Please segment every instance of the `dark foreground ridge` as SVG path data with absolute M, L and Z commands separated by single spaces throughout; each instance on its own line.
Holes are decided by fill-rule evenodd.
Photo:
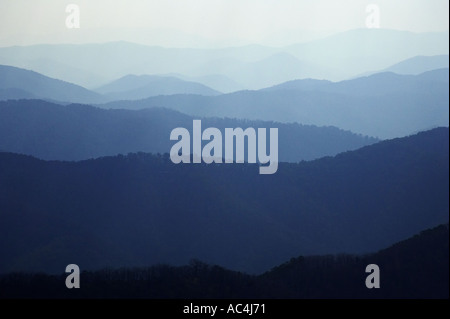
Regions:
M 80 272 L 80 289 L 66 289 L 65 284 L 66 275 L 52 275 L 41 273 L 13 273 L 0 276 L 0 298 L 139 298 L 162 299 L 236 299 L 249 298 L 253 299 L 304 298 L 312 299 L 331 298 L 449 298 L 449 225 L 445 224 L 422 232 L 415 236 L 376 253 L 363 256 L 359 255 L 338 255 L 297 257 L 259 276 L 255 276 L 228 270 L 219 266 L 214 266 L 195 260 L 186 266 L 175 267 L 160 265 L 150 267 L 111 269 Z M 367 274 L 365 270 L 366 265 L 376 263 L 380 269 L 380 289 L 366 289 L 365 281 Z

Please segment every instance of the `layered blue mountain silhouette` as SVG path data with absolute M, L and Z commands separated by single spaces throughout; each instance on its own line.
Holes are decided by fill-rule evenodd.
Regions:
M 159 106 L 170 108 L 195 116 L 211 116 L 244 118 L 255 120 L 270 120 L 282 122 L 295 122 L 325 126 L 334 126 L 365 135 L 378 137 L 383 139 L 404 136 L 430 127 L 449 126 L 449 110 L 448 69 L 440 69 L 417 75 L 399 75 L 392 73 L 382 73 L 347 81 L 335 82 L 312 80 L 300 80 L 257 91 L 241 91 L 228 94 L 210 97 L 195 95 L 182 95 L 160 96 L 138 101 L 124 101 L 107 103 L 101 106 L 107 108 L 141 109 L 146 107 Z
M 84 103 L 97 103 L 115 100 L 137 100 L 153 96 L 161 95 L 182 94 L 217 95 L 221 93 L 199 83 L 183 80 L 173 77 L 143 75 L 141 76 L 129 75 L 107 84 L 95 90 L 95 92 L 74 84 L 48 77 L 33 71 L 18 68 L 10 66 L 0 65 L 0 100 L 29 98 L 42 99 L 61 102 Z
M 365 74 L 367 75 L 383 72 L 393 72 L 399 74 L 411 74 L 415 75 L 429 71 L 438 69 L 449 68 L 449 55 L 424 56 L 417 56 L 397 63 L 387 68 L 380 71 L 374 72 L 369 72 Z
M 433 127 L 448 126 L 449 111 L 448 68 L 429 71 L 416 75 L 401 75 L 390 72 L 379 73 L 350 80 L 335 82 L 309 79 L 292 81 L 256 91 L 242 91 L 226 94 L 222 94 L 199 83 L 181 80 L 173 77 L 151 76 L 134 76 L 130 75 L 108 84 L 98 89 L 97 93 L 69 83 L 49 78 L 34 72 L 3 65 L 0 69 L 1 78 L 0 85 L 0 99 L 37 98 L 64 103 L 77 102 L 95 104 L 103 108 L 138 109 L 153 107 L 161 107 L 170 108 L 196 117 L 223 117 L 282 122 L 283 123 L 296 122 L 309 125 L 333 126 L 364 135 L 372 136 L 384 139 L 402 136 Z M 99 103 L 116 99 L 121 100 L 100 104 Z
M 194 258 L 236 270 L 258 273 L 268 270 L 293 256 L 332 253 L 363 253 L 377 250 L 404 239 L 424 229 L 448 222 L 449 162 L 449 128 L 439 128 L 409 137 L 385 141 L 334 157 L 296 164 L 281 163 L 276 175 L 258 175 L 258 164 L 174 165 L 167 156 L 158 156 L 141 153 L 77 162 L 42 161 L 32 157 L 0 152 L 0 241 L 9 244 L 0 246 L 0 272 L 24 270 L 58 272 L 75 259 L 85 270 L 109 266 L 140 266 L 158 263 L 183 264 Z
M 108 110 L 82 105 L 73 105 L 63 106 L 39 100 L 0 101 L 0 149 L 11 152 L 26 154 L 49 160 L 79 160 L 142 151 L 154 153 L 168 153 L 175 142 L 170 140 L 170 132 L 177 127 L 184 127 L 192 130 L 193 117 L 169 109 L 155 108 L 140 110 Z M 290 124 L 232 119 L 204 118 L 202 124 L 204 128 L 211 127 L 219 128 L 222 132 L 228 127 L 279 128 L 279 157 L 280 161 L 296 162 L 334 155 L 349 150 L 353 150 L 377 142 L 377 139 L 359 135 L 333 127 L 322 127 L 302 125 L 295 123 Z
M 218 265 L 213 265 L 194 259 L 187 265 L 177 267 L 161 264 L 143 267 L 111 268 L 92 271 L 83 271 L 83 278 L 90 278 L 83 281 L 83 290 L 72 291 L 60 285 L 67 277 L 59 274 L 13 273 L 0 276 L 0 298 L 36 298 L 41 299 L 54 298 L 100 298 L 195 299 L 213 298 L 244 299 L 272 299 L 284 298 L 288 299 L 335 298 L 367 298 L 371 299 L 390 298 L 427 298 L 446 299 L 449 295 L 448 283 L 449 255 L 449 227 L 448 223 L 421 232 L 376 253 L 361 255 L 348 254 L 315 256 L 297 256 L 258 276 L 229 270 Z M 382 270 L 382 289 L 367 289 L 361 282 L 360 270 L 373 263 L 377 264 Z M 38 295 L 30 288 L 40 286 Z
M 280 48 L 275 48 L 256 45 L 216 49 L 188 49 L 155 47 L 123 42 L 117 42 L 98 44 L 70 45 L 46 45 L 20 46 L 0 48 L 0 64 L 10 65 L 30 69 L 48 76 L 60 79 L 90 88 L 95 88 L 130 74 L 164 74 L 175 73 L 193 77 L 208 76 L 213 74 L 225 76 L 248 89 L 258 89 L 291 80 L 308 78 L 327 79 L 337 81 L 375 70 L 382 70 L 402 61 L 418 56 L 448 55 L 449 42 L 448 32 L 430 33 L 417 33 L 380 29 L 361 29 L 344 32 L 322 39 Z M 205 77 L 204 85 L 212 87 Z
M 195 94 L 208 96 L 209 95 L 219 95 L 219 92 L 199 83 L 179 79 L 175 77 L 156 76 L 144 75 L 139 76 L 133 75 L 128 75 L 94 90 L 97 92 L 103 94 L 108 98 L 112 100 L 138 100 L 152 96 L 180 94 Z
M 411 281 L 396 272 L 397 265 L 412 265 L 406 275 L 419 269 L 427 269 L 426 278 L 417 279 L 427 288 L 416 296 L 448 296 L 448 219 L 449 219 L 449 32 L 413 33 L 381 29 L 350 30 L 326 38 L 277 48 L 253 45 L 215 49 L 166 48 L 125 42 L 0 47 L 0 285 L 23 277 L 1 276 L 2 272 L 37 271 L 61 273 L 67 264 L 76 262 L 84 271 L 107 267 L 146 267 L 167 262 L 171 266 L 153 266 L 151 273 L 188 263 L 192 258 L 259 277 L 220 270 L 266 296 L 317 297 L 317 291 L 310 295 L 298 288 L 321 282 L 315 278 L 337 278 L 324 288 L 322 296 L 340 296 L 333 287 L 348 286 L 349 296 L 360 295 L 353 270 L 373 257 L 386 266 L 386 276 L 400 287 L 391 296 L 415 296 L 409 286 Z M 278 128 L 279 163 L 276 175 L 259 175 L 259 164 L 173 164 L 168 154 L 175 141 L 169 139 L 174 127 L 191 128 L 194 119 L 201 119 L 202 128 Z M 219 269 L 196 261 L 180 270 L 189 286 Z M 377 254 L 370 254 L 439 224 L 446 224 Z M 360 257 L 314 257 L 314 255 L 349 253 Z M 171 287 L 172 280 L 160 277 L 162 287 Z M 307 270 L 320 261 L 317 272 Z
M 106 101 L 101 95 L 74 84 L 59 80 L 47 77 L 34 71 L 26 70 L 10 66 L 0 65 L 0 100 L 11 99 L 36 98 L 51 100 L 62 101 L 67 102 L 67 101 L 83 103 L 92 103 Z

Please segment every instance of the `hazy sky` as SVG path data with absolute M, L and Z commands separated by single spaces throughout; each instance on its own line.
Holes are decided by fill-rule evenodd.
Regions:
M 0 46 L 5 46 L 19 44 L 71 42 L 81 43 L 85 42 L 123 40 L 152 44 L 174 46 L 220 46 L 256 43 L 271 45 L 283 45 L 311 39 L 317 37 L 351 29 L 366 27 L 367 5 L 375 4 L 379 7 L 381 28 L 404 30 L 416 32 L 441 31 L 449 29 L 449 0 L 443 0 L 288 0 L 74 0 L 70 1 L 56 0 L 0 0 Z M 68 29 L 65 22 L 68 15 L 65 10 L 67 5 L 72 3 L 78 5 L 80 10 L 80 29 Z

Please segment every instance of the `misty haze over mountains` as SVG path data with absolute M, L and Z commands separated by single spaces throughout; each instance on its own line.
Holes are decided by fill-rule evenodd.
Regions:
M 445 68 L 449 68 L 449 58 L 448 54 L 446 55 L 424 56 L 419 56 L 413 57 L 395 64 L 389 67 L 382 70 L 367 72 L 362 75 L 369 75 L 382 72 L 392 72 L 398 74 L 405 74 L 418 75 L 418 74 L 437 69 Z
M 161 264 L 183 265 L 193 258 L 239 271 L 262 273 L 295 256 L 375 252 L 428 228 L 448 223 L 449 209 L 449 54 L 448 32 L 420 33 L 379 29 L 360 29 L 343 32 L 321 39 L 277 48 L 258 45 L 210 49 L 168 48 L 121 42 L 78 44 L 43 44 L 28 46 L 0 47 L 0 243 L 0 273 L 16 271 L 59 272 L 69 263 L 78 262 L 84 269 Z M 191 131 L 193 119 L 201 119 L 203 128 L 278 128 L 279 167 L 276 174 L 260 177 L 257 164 L 173 164 L 168 154 L 175 141 L 169 139 L 171 131 L 179 126 Z M 269 279 L 302 266 L 300 257 L 266 275 Z M 415 251 L 402 252 L 408 261 Z
M 133 152 L 168 153 L 174 142 L 169 139 L 171 131 L 176 127 L 185 127 L 192 131 L 193 117 L 169 109 L 157 108 L 138 110 L 107 110 L 76 104 L 64 106 L 38 100 L 0 101 L 0 150 L 31 155 L 46 160 L 80 160 Z M 206 118 L 202 120 L 202 128 L 213 127 L 219 128 L 222 132 L 228 127 L 279 128 L 279 160 L 285 162 L 296 162 L 315 159 L 326 156 L 333 156 L 344 151 L 353 150 L 377 142 L 377 139 L 362 136 L 332 127 L 322 127 L 301 125 L 296 123 L 290 124 L 232 119 Z
M 238 83 L 245 89 L 259 89 L 295 79 L 313 78 L 318 79 L 341 80 L 356 76 L 365 72 L 384 69 L 402 61 L 417 56 L 448 55 L 449 42 L 448 32 L 428 33 L 414 33 L 410 32 L 378 29 L 359 29 L 341 33 L 311 42 L 296 44 L 281 48 L 274 48 L 257 45 L 217 49 L 184 49 L 155 47 L 123 42 L 116 42 L 96 44 L 71 45 L 67 44 L 53 45 L 16 46 L 0 48 L 0 64 L 9 65 L 32 70 L 48 76 L 60 79 L 92 89 L 130 74 L 140 75 L 147 74 L 153 75 L 175 73 L 193 77 L 201 77 L 213 75 L 225 76 Z M 209 86 L 207 77 L 202 84 Z
M 344 32 L 318 40 L 279 48 L 273 48 L 256 45 L 216 49 L 183 49 L 156 47 L 120 42 L 98 44 L 17 46 L 0 48 L 0 94 L 0 100 L 15 99 L 40 99 L 63 104 L 77 103 L 94 104 L 103 108 L 138 109 L 153 107 L 165 107 L 196 117 L 222 117 L 324 126 L 333 126 L 356 133 L 383 139 L 404 136 L 430 128 L 449 125 L 448 64 L 448 32 L 428 33 L 416 33 L 377 29 L 361 29 Z M 33 70 L 42 74 L 27 71 L 22 68 Z
M 334 126 L 357 133 L 384 139 L 408 135 L 414 132 L 438 126 L 449 126 L 449 113 L 448 68 L 428 72 L 415 76 L 384 73 L 336 83 L 324 81 L 301 80 L 258 91 L 241 91 L 224 95 L 210 97 L 195 95 L 158 96 L 138 101 L 117 101 L 100 106 L 107 108 L 139 109 L 151 106 L 167 107 L 194 116 L 211 116 L 244 118 L 255 120 L 272 120 L 282 122 L 294 122 L 324 126 Z
M 96 92 L 103 94 L 110 100 L 137 100 L 146 98 L 150 96 L 180 94 L 195 94 L 208 96 L 211 95 L 219 95 L 219 92 L 199 83 L 179 79 L 175 77 L 170 77 L 143 75 L 139 76 L 132 75 L 128 75 L 101 87 L 96 90 Z
M 36 72 L 9 66 L 0 65 L 0 99 L 38 98 L 61 101 L 69 101 L 83 103 L 91 103 L 95 101 L 104 101 L 104 98 L 100 95 L 84 88 L 61 80 L 53 79 L 42 75 Z
M 290 81 L 256 91 L 240 91 L 224 94 L 198 83 L 165 76 L 138 76 L 130 75 L 112 82 L 98 89 L 94 92 L 73 84 L 49 78 L 34 72 L 7 66 L 0 66 L 0 100 L 17 99 L 42 99 L 58 103 L 77 103 L 95 104 L 101 108 L 125 109 L 134 110 L 155 107 L 165 107 L 196 117 L 222 117 L 290 123 L 295 122 L 308 125 L 333 126 L 359 134 L 371 136 L 383 139 L 403 136 L 434 127 L 449 125 L 449 68 L 428 71 L 415 75 L 401 75 L 390 72 L 385 72 L 338 82 L 311 79 Z

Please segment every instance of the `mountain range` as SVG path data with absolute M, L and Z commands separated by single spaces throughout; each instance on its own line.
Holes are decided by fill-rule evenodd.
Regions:
M 401 75 L 390 72 L 379 73 L 354 79 L 337 82 L 310 79 L 290 81 L 256 91 L 240 91 L 224 94 L 198 83 L 167 76 L 129 75 L 100 87 L 94 92 L 73 84 L 46 77 L 35 72 L 8 66 L 0 66 L 0 100 L 15 99 L 42 99 L 64 104 L 79 103 L 95 104 L 103 108 L 138 109 L 157 107 L 170 108 L 195 117 L 222 117 L 281 122 L 288 123 L 295 122 L 308 125 L 333 126 L 360 134 L 384 139 L 405 136 L 414 132 L 439 126 L 448 126 L 449 110 L 449 74 L 448 68 L 434 70 L 415 75 Z
M 448 32 L 413 33 L 406 31 L 398 31 L 386 29 L 356 29 L 332 35 L 328 37 L 311 42 L 294 44 L 284 49 L 289 53 L 301 60 L 308 61 L 334 70 L 343 77 L 339 78 L 325 77 L 323 79 L 340 80 L 347 78 L 373 70 L 382 70 L 402 61 L 418 56 L 448 55 L 449 45 Z
M 332 157 L 294 164 L 280 163 L 277 174 L 260 176 L 256 164 L 173 164 L 166 153 L 158 156 L 140 153 L 75 162 L 45 161 L 28 156 L 0 152 L 0 238 L 1 272 L 18 271 L 35 271 L 58 272 L 70 263 L 76 263 L 86 270 L 104 267 L 141 266 L 162 263 L 181 265 L 194 258 L 235 270 L 259 274 L 295 256 L 342 253 L 366 253 L 380 249 L 407 238 L 424 229 L 448 222 L 449 163 L 449 128 L 438 128 L 407 137 L 384 141 Z
M 168 48 L 121 42 L 83 44 L 73 44 L 18 46 L 0 48 L 0 64 L 9 65 L 32 70 L 53 78 L 57 78 L 92 89 L 130 74 L 166 74 L 175 73 L 191 77 L 201 77 L 213 75 L 221 75 L 241 84 L 244 89 L 259 89 L 295 79 L 313 78 L 340 81 L 372 70 L 382 70 L 402 61 L 417 56 L 449 55 L 448 32 L 428 33 L 416 33 L 383 29 L 358 29 L 337 34 L 321 39 L 278 48 L 256 45 L 215 49 Z M 212 87 L 206 78 L 202 84 Z
M 117 80 L 107 84 L 95 90 L 97 92 L 104 95 L 111 100 L 137 100 L 146 98 L 151 96 L 181 94 L 195 94 L 208 96 L 211 95 L 219 95 L 221 93 L 202 84 L 194 82 L 181 80 L 175 77 L 154 76 L 146 75 L 142 75 L 138 76 L 134 75 L 128 75 Z
M 79 160 L 141 151 L 155 153 L 168 153 L 175 142 L 170 140 L 171 130 L 182 126 L 192 132 L 193 119 L 199 119 L 169 109 L 157 108 L 138 110 L 107 110 L 85 105 L 74 104 L 65 106 L 40 100 L 0 101 L 0 150 L 30 155 L 49 160 Z M 279 128 L 279 161 L 296 162 L 330 156 L 377 142 L 377 139 L 359 135 L 332 127 L 320 127 L 293 123 L 286 124 L 269 121 L 253 121 L 233 119 L 201 118 L 203 128 L 216 127 L 223 133 L 226 128 Z
M 414 236 L 375 253 L 363 255 L 352 255 L 348 254 L 315 256 L 297 256 L 257 276 L 225 269 L 219 265 L 211 265 L 194 259 L 187 265 L 177 267 L 161 264 L 144 267 L 122 268 L 104 268 L 99 270 L 82 272 L 82 289 L 66 289 L 61 283 L 66 281 L 66 275 L 38 273 L 12 273 L 0 275 L 0 298 L 54 299 L 119 298 L 172 299 L 249 299 L 264 299 L 266 304 L 268 299 L 296 299 L 297 304 L 299 299 L 363 298 L 367 299 L 394 298 L 448 299 L 449 293 L 449 227 L 447 223 L 431 229 L 427 229 Z M 379 267 L 381 274 L 380 285 L 381 289 L 367 289 L 362 275 L 367 265 L 376 263 Z M 272 310 L 274 304 L 269 304 Z
M 364 75 L 366 76 L 377 73 L 387 72 L 391 72 L 399 74 L 406 74 L 417 75 L 421 73 L 438 69 L 449 68 L 449 56 L 447 53 L 446 55 L 424 56 L 419 56 L 413 57 L 397 63 L 385 69 L 373 72 L 366 72 Z
M 334 126 L 357 133 L 383 139 L 403 136 L 432 127 L 449 126 L 449 110 L 448 69 L 440 69 L 417 75 L 399 75 L 392 73 L 383 73 L 346 81 L 336 82 L 313 80 L 300 80 L 257 91 L 242 91 L 216 96 L 182 95 L 159 96 L 137 101 L 116 101 L 98 106 L 105 108 L 138 109 L 157 106 L 170 108 L 193 116 L 242 118 L 256 120 L 277 121 L 286 123 L 293 122 L 323 126 Z
M 85 44 L 46 44 L 0 47 L 0 298 L 26 297 L 207 298 L 448 298 L 449 140 L 449 31 L 417 33 L 376 28 L 351 30 L 310 41 L 274 47 L 253 44 L 233 47 L 203 46 L 204 38 L 193 39 L 187 34 L 165 31 L 135 35 L 138 43 L 151 35 L 153 43 L 194 43 L 196 48 L 153 46 L 121 41 L 100 43 L 88 41 L 104 32 L 108 41 L 134 32 L 131 28 L 90 31 L 81 28 L 63 40 Z M 209 142 L 193 133 L 195 120 L 201 120 L 201 129 L 217 128 L 223 135 L 228 128 L 277 128 L 277 171 L 273 174 L 261 174 L 261 164 L 249 164 L 250 138 L 244 139 L 245 163 L 172 163 L 169 153 L 176 142 L 170 138 L 175 127 L 189 130 L 190 157 Z M 83 270 L 82 289 L 65 289 L 61 273 L 67 265 L 75 263 Z M 368 263 L 381 267 L 382 289 L 367 289 L 364 283 Z M 222 159 L 228 155 L 222 142 Z M 257 129 L 257 142 L 263 133 Z M 257 143 L 257 158 L 262 145 Z
M 93 91 L 89 90 L 77 85 L 45 76 L 36 72 L 10 66 L 0 65 L 0 100 L 15 99 L 41 99 L 63 103 L 99 103 L 117 100 L 137 100 L 153 96 L 179 94 L 217 95 L 221 93 L 200 83 L 183 80 L 173 76 L 128 75 L 104 85 Z
M 65 104 L 72 102 L 93 103 L 117 99 L 129 99 L 97 104 L 103 108 L 138 109 L 157 107 L 169 108 L 197 117 L 223 117 L 282 122 L 284 123 L 295 122 L 308 125 L 333 126 L 361 134 L 384 139 L 403 136 L 422 130 L 440 126 L 448 126 L 448 110 L 449 98 L 448 83 L 449 76 L 448 69 L 439 69 L 415 75 L 402 75 L 386 72 L 339 82 L 309 79 L 291 81 L 257 91 L 242 91 L 226 94 L 222 94 L 201 84 L 182 80 L 172 77 L 146 76 L 128 76 L 101 87 L 96 93 L 75 85 L 43 76 L 34 72 L 3 65 L 0 69 L 1 78 L 0 85 L 0 99 L 27 99 L 38 98 Z M 186 92 L 189 94 L 175 94 L 178 92 Z
M 424 72 L 416 75 L 401 75 L 394 72 L 386 72 L 376 73 L 369 76 L 365 76 L 354 79 L 337 82 L 332 82 L 324 80 L 314 80 L 310 79 L 304 80 L 297 80 L 286 82 L 259 91 L 277 91 L 281 90 L 310 91 L 329 93 L 334 93 L 342 95 L 371 98 L 369 97 L 382 96 L 397 93 L 407 94 L 418 91 L 423 90 L 423 87 L 438 86 L 442 91 L 449 82 L 449 68 L 442 68 Z
M 44 99 L 67 102 L 68 101 L 82 103 L 89 103 L 106 101 L 101 95 L 77 85 L 60 80 L 48 77 L 33 71 L 23 69 L 5 65 L 0 65 L 0 100 L 9 99 L 31 98 Z

